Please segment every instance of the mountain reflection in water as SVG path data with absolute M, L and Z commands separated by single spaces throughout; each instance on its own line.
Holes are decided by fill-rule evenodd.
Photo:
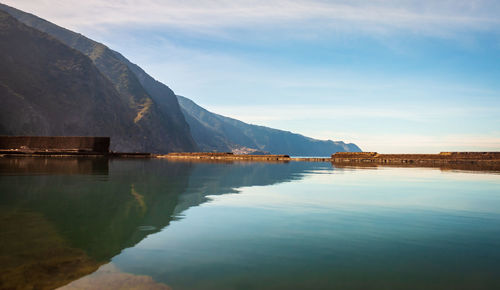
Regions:
M 93 272 L 123 250 L 136 244 L 148 235 L 159 231 L 186 209 L 206 201 L 206 195 L 232 193 L 240 186 L 266 185 L 298 178 L 308 167 L 306 163 L 297 163 L 286 166 L 286 171 L 278 164 L 250 163 L 218 163 L 214 164 L 171 162 L 163 160 L 143 159 L 111 160 L 99 158 L 0 158 L 0 242 L 1 246 L 0 261 L 0 288 L 21 288 L 54 289 Z
M 495 289 L 500 287 L 500 227 L 500 174 L 494 173 L 415 168 L 337 168 L 328 163 L 297 162 L 281 163 L 235 162 L 177 162 L 155 159 L 45 158 L 0 158 L 0 289 L 123 289 L 339 289 Z

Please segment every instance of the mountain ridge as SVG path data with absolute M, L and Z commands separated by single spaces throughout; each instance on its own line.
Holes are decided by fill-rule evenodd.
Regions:
M 128 122 L 134 113 L 120 101 L 120 96 L 108 79 L 103 76 L 88 57 L 62 43 L 53 37 L 23 24 L 7 13 L 0 10 L 0 62 L 2 66 L 0 73 L 0 94 L 2 98 L 2 106 L 0 106 L 0 134 L 12 135 L 107 135 L 112 137 L 118 150 L 125 150 L 136 145 L 128 136 L 129 133 L 140 133 L 134 122 Z
M 92 40 L 80 34 L 64 28 L 31 14 L 0 3 L 0 9 L 5 11 L 26 25 L 43 32 L 49 34 L 68 46 L 79 51 L 90 58 L 103 75 L 111 81 L 120 95 L 123 102 L 136 112 L 133 120 L 141 129 L 145 133 L 135 138 L 141 139 L 141 146 L 137 146 L 134 151 L 166 152 L 175 151 L 195 151 L 197 147 L 189 131 L 189 127 L 180 110 L 175 95 L 170 89 L 162 91 L 160 95 L 151 96 L 147 90 L 143 87 L 135 73 L 130 69 L 131 63 L 119 53 L 112 50 L 103 44 Z
M 96 41 L 28 13 L 0 3 L 0 10 L 6 11 L 24 24 L 52 36 L 68 46 L 86 55 L 103 75 L 110 81 L 119 95 L 121 102 L 135 113 L 127 117 L 135 123 L 131 127 L 139 127 L 134 131 L 126 132 L 130 139 L 137 139 L 139 143 L 132 146 L 116 146 L 111 148 L 129 151 L 147 151 L 157 153 L 177 151 L 229 151 L 241 154 L 258 154 L 265 153 L 316 156 L 325 156 L 340 151 L 362 151 L 355 144 L 329 140 L 318 140 L 295 133 L 247 123 L 210 112 L 188 99 L 177 95 L 166 85 L 156 80 L 121 54 Z M 124 137 L 117 142 L 124 142 Z
M 273 154 L 287 154 L 297 156 L 328 156 L 336 152 L 342 151 L 357 152 L 362 151 L 359 147 L 351 143 L 345 143 L 341 141 L 323 140 L 319 140 L 291 132 L 258 125 L 249 124 L 233 118 L 223 116 L 209 111 L 203 108 L 190 99 L 177 95 L 178 100 L 187 122 L 190 126 L 193 137 L 202 151 L 230 151 L 236 153 L 245 152 L 249 153 L 258 152 L 267 152 Z

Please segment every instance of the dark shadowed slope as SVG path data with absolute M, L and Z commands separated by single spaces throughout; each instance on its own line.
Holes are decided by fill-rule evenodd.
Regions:
M 34 16 L 5 5 L 0 4 L 0 8 L 6 11 L 27 25 L 47 33 L 73 48 L 83 53 L 89 57 L 104 76 L 112 82 L 121 99 L 134 113 L 130 118 L 141 131 L 139 135 L 128 134 L 134 138 L 141 141 L 140 146 L 133 147 L 133 151 L 165 152 L 170 151 L 192 151 L 197 149 L 203 151 L 231 151 L 237 153 L 256 153 L 260 152 L 281 153 L 295 155 L 326 156 L 338 151 L 361 151 L 356 145 L 339 142 L 317 140 L 293 133 L 260 126 L 251 125 L 209 112 L 187 99 L 181 97 L 177 98 L 170 88 L 154 79 L 138 66 L 132 63 L 120 54 L 95 41 Z M 182 111 L 177 101 L 181 102 Z
M 188 123 L 191 128 L 191 132 L 200 149 L 204 151 L 228 151 L 243 152 L 247 151 L 250 153 L 254 150 L 269 152 L 273 154 L 288 154 L 298 156 L 328 156 L 335 152 L 343 151 L 354 152 L 362 151 L 359 147 L 351 143 L 347 144 L 340 141 L 330 141 L 318 140 L 306 137 L 302 135 L 266 127 L 248 124 L 231 118 L 226 117 L 207 111 L 192 101 L 182 96 L 178 96 L 179 103 Z
M 102 44 L 89 39 L 82 35 L 63 28 L 30 14 L 5 5 L 0 4 L 0 9 L 7 12 L 25 24 L 38 30 L 45 32 L 71 47 L 81 52 L 90 58 L 102 74 L 110 80 L 119 94 L 122 102 L 126 104 L 135 114 L 130 119 L 141 129 L 142 135 L 132 135 L 141 140 L 139 147 L 129 148 L 133 151 L 167 152 L 172 151 L 191 151 L 196 150 L 196 145 L 190 134 L 188 126 L 180 110 L 174 93 L 164 85 L 156 89 L 145 89 L 141 82 L 149 83 L 155 81 L 139 68 L 131 63 L 121 55 Z M 155 87 L 151 84 L 148 88 Z
M 0 134 L 7 135 L 83 135 L 112 136 L 114 149 L 125 150 L 141 147 L 141 140 L 131 136 L 144 136 L 143 132 L 133 121 L 135 112 L 123 102 L 120 95 L 108 79 L 102 75 L 89 58 L 48 35 L 23 24 L 5 12 L 0 11 L 0 92 L 2 105 L 0 107 Z

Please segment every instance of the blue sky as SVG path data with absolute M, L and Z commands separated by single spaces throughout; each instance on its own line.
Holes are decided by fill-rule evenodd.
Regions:
M 154 77 L 168 85 L 178 94 L 190 98 L 211 111 L 252 123 L 297 132 L 311 137 L 354 142 L 366 151 L 435 153 L 441 151 L 500 151 L 500 15 L 500 1 L 391 1 L 383 0 L 361 1 L 154 1 L 49 1 L 9 0 L 4 3 L 32 13 L 106 44 L 139 65 Z

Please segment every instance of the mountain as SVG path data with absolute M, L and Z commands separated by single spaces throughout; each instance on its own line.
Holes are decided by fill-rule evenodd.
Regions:
M 189 127 L 180 109 L 175 95 L 167 86 L 158 83 L 137 66 L 133 64 L 120 54 L 99 43 L 87 38 L 82 35 L 63 28 L 30 14 L 0 3 L 0 9 L 5 11 L 26 25 L 48 34 L 70 47 L 86 55 L 103 75 L 111 82 L 120 97 L 121 103 L 126 104 L 128 111 L 132 110 L 134 114 L 126 121 L 132 121 L 138 129 L 127 134 L 128 138 L 135 139 L 123 145 L 123 137 L 119 140 L 112 138 L 113 149 L 119 149 L 129 151 L 163 152 L 178 151 L 193 151 L 198 148 L 191 136 Z M 83 132 L 69 130 L 65 133 L 82 135 Z M 10 130 L 12 134 L 23 134 L 18 130 Z M 143 87 L 142 82 L 149 84 L 149 91 Z M 97 135 L 97 131 L 88 130 L 91 135 Z M 46 133 L 54 134 L 50 131 Z
M 133 121 L 135 113 L 125 102 L 109 80 L 101 74 L 89 58 L 48 35 L 23 24 L 4 12 L 0 10 L 0 61 L 2 68 L 0 72 L 0 94 L 2 102 L 0 109 L 0 135 L 100 135 L 111 136 L 116 149 L 123 150 L 136 148 L 141 144 L 133 136 L 146 137 L 144 133 Z
M 360 148 L 354 144 L 328 140 L 327 141 L 314 139 L 290 132 L 249 124 L 210 112 L 199 106 L 191 100 L 181 96 L 177 96 L 182 111 L 188 123 L 191 128 L 191 132 L 193 137 L 202 151 L 230 151 L 238 153 L 268 152 L 272 154 L 286 154 L 298 156 L 328 156 L 333 153 L 341 151 L 354 152 L 361 152 Z
M 121 115 L 116 121 L 117 131 L 112 133 L 107 129 L 90 126 L 83 131 L 83 126 L 61 130 L 50 129 L 65 123 L 62 117 L 56 124 L 49 118 L 40 123 L 34 122 L 24 125 L 25 130 L 21 130 L 12 120 L 5 123 L 6 115 L 0 124 L 0 134 L 17 135 L 33 134 L 40 135 L 108 135 L 112 137 L 112 149 L 122 151 L 168 152 L 173 151 L 228 151 L 245 154 L 252 153 L 280 153 L 294 155 L 323 156 L 339 151 L 362 151 L 355 145 L 342 142 L 317 140 L 293 133 L 261 126 L 252 125 L 209 112 L 188 99 L 176 96 L 169 87 L 149 76 L 146 72 L 117 52 L 82 35 L 63 28 L 30 14 L 0 3 L 0 10 L 4 10 L 26 25 L 48 34 L 70 47 L 86 55 L 93 63 L 97 69 L 113 86 L 119 97 L 115 109 L 106 110 L 99 108 L 94 114 L 99 118 L 105 118 L 102 114 Z M 26 107 L 13 106 L 9 116 L 13 116 L 17 110 L 31 110 L 30 114 L 37 115 L 38 109 L 25 103 Z M 53 109 L 63 115 L 64 109 L 63 102 Z M 51 85 L 59 84 L 53 79 Z M 56 101 L 56 94 L 50 96 Z M 57 98 L 67 97 L 63 94 Z M 129 128 L 122 131 L 120 127 Z M 69 82 L 66 87 L 70 87 Z

